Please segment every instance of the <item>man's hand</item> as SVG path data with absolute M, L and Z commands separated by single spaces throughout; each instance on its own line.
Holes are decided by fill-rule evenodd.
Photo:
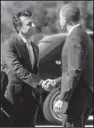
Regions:
M 56 102 L 54 105 L 53 110 L 54 111 L 57 113 L 58 113 L 62 112 L 63 101 L 59 100 L 57 101 Z
M 54 104 L 53 111 L 55 111 L 57 113 L 62 113 L 60 112 L 65 113 L 66 113 L 66 111 L 68 107 L 68 102 L 64 101 L 64 102 L 61 100 L 60 100 L 56 101 L 56 103 Z
M 53 90 L 53 88 L 56 84 L 55 80 L 49 79 L 45 80 L 45 81 L 42 85 L 42 87 L 45 89 L 43 90 L 50 91 L 52 88 Z
M 46 91 L 50 91 L 56 84 L 55 80 L 49 79 L 45 80 L 43 80 L 41 84 L 42 88 Z

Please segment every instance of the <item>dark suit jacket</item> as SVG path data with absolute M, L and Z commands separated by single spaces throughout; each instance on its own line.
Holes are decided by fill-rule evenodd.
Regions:
M 61 56 L 62 60 L 62 70 L 61 87 L 61 93 L 59 98 L 60 98 L 62 101 L 67 93 L 68 97 L 66 99 L 68 102 L 71 97 L 75 89 L 79 82 L 80 81 L 84 81 L 90 90 L 93 91 L 93 41 L 92 43 L 91 39 L 81 26 L 75 28 L 74 29 L 66 39 L 65 43 L 63 47 Z
M 26 45 L 21 38 L 17 35 L 15 36 L 13 36 L 6 40 L 2 46 L 1 50 L 2 60 L 2 70 L 5 71 L 8 76 L 9 82 L 8 80 L 8 84 L 6 90 L 10 90 L 14 93 L 16 94 L 17 93 L 20 91 L 21 91 L 22 86 L 24 83 L 30 86 L 35 89 L 38 86 L 40 79 L 37 74 L 38 74 L 38 54 L 39 50 L 38 46 L 33 43 L 32 42 L 32 47 L 33 47 L 36 60 L 35 63 L 33 70 L 32 68 L 28 52 Z

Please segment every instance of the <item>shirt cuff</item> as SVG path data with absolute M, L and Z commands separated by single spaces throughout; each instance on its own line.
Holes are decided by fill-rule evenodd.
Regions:
M 40 80 L 39 85 L 40 87 L 42 85 L 43 81 L 44 80 Z

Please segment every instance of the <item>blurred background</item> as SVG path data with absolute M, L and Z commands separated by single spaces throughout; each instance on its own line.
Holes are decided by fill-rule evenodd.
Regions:
M 41 39 L 44 35 L 55 34 L 61 32 L 60 26 L 59 23 L 59 10 L 61 6 L 66 4 L 70 2 L 72 1 L 69 1 L 1 1 L 1 43 L 3 43 L 11 34 L 15 33 L 15 30 L 12 23 L 12 17 L 15 12 L 25 9 L 28 9 L 32 11 L 34 16 L 35 22 L 37 26 L 37 31 L 36 35 L 37 41 Z M 81 18 L 80 21 L 82 25 L 85 29 L 93 30 L 93 1 L 73 1 L 74 2 L 80 7 L 81 14 Z

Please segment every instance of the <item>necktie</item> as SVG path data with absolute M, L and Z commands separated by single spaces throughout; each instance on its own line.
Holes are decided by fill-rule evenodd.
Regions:
M 30 59 L 30 61 L 33 69 L 35 62 L 35 57 L 33 49 L 31 43 L 27 42 L 26 44 L 28 51 Z

